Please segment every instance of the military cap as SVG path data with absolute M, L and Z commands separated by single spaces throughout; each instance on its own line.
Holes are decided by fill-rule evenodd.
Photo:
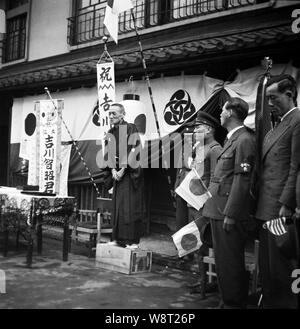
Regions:
M 201 111 L 200 110 L 197 114 L 197 117 L 195 123 L 196 126 L 202 123 L 210 126 L 213 128 L 218 129 L 216 128 L 220 127 L 220 121 L 211 115 L 205 112 Z

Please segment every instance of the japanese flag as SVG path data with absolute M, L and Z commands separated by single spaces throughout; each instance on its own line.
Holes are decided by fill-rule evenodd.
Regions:
M 131 0 L 108 0 L 107 3 L 104 21 L 104 25 L 105 25 L 109 33 L 116 43 L 118 43 L 118 15 L 123 12 L 132 8 L 133 8 L 133 6 Z
M 196 170 L 192 169 L 185 178 L 175 191 L 175 192 L 189 204 L 197 210 L 203 207 L 204 203 L 210 198 L 212 197 L 211 193 L 210 193 L 205 185 L 199 176 Z

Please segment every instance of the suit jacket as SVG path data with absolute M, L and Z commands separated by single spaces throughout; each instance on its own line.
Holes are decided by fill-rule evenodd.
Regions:
M 256 217 L 262 220 L 268 220 L 278 218 L 281 205 L 286 205 L 294 210 L 296 206 L 296 183 L 300 160 L 300 111 L 297 109 L 287 115 L 274 130 L 269 132 L 265 137 L 262 150 L 262 171 L 260 177 L 260 184 Z
M 218 158 L 213 177 L 211 179 L 209 187 L 212 197 L 206 201 L 203 211 L 203 216 L 215 219 L 223 220 L 225 216 L 238 220 L 249 220 L 249 211 L 251 199 L 250 194 L 250 182 L 253 169 L 256 149 L 254 133 L 243 127 L 235 132 L 227 142 Z

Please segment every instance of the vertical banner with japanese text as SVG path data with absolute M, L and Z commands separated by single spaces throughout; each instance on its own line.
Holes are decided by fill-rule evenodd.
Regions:
M 97 63 L 97 76 L 98 98 L 98 112 L 96 118 L 94 115 L 94 122 L 99 128 L 99 139 L 103 139 L 105 137 L 105 133 L 110 129 L 108 112 L 110 105 L 114 102 L 116 97 L 115 86 L 114 62 L 110 62 L 106 63 Z
M 40 103 L 38 116 L 39 124 L 39 175 L 39 190 L 43 192 L 59 194 L 60 170 L 61 140 L 61 114 L 63 106 L 63 101 L 53 100 L 43 100 L 38 102 Z

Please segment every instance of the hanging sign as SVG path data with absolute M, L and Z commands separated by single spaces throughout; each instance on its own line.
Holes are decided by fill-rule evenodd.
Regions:
M 108 63 L 97 63 L 97 75 L 98 97 L 98 106 L 94 109 L 93 118 L 93 123 L 100 127 L 99 134 L 99 139 L 103 139 L 106 133 L 110 128 L 108 112 L 111 104 L 115 102 L 116 95 L 115 92 L 115 80 L 114 65 L 113 61 Z
M 40 106 L 36 107 L 38 114 L 37 115 L 39 122 L 39 139 L 37 140 L 39 153 L 37 157 L 39 163 L 38 167 L 39 177 L 39 190 L 43 192 L 59 194 L 60 168 L 61 144 L 61 113 L 63 106 L 63 101 L 53 100 L 43 100 L 38 102 Z

